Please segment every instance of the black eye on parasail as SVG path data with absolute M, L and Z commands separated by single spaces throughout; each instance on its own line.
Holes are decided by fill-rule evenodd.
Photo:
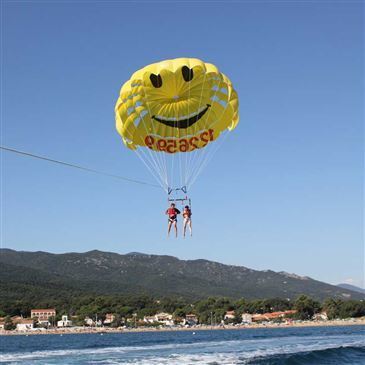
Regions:
M 188 82 L 192 80 L 193 78 L 193 69 L 188 68 L 190 67 L 184 66 L 182 68 L 182 74 L 185 81 Z
M 162 85 L 162 79 L 160 75 L 161 74 L 155 75 L 156 74 L 151 74 L 150 77 L 151 82 L 154 87 L 156 88 L 160 88 Z

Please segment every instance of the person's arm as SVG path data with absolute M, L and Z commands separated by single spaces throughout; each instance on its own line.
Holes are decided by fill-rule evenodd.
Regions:
M 180 210 L 179 210 L 176 208 L 175 207 L 176 214 L 180 214 L 181 213 Z

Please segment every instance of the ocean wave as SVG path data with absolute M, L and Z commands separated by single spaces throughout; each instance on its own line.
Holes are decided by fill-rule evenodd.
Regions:
M 346 364 L 353 365 L 361 365 L 365 364 L 365 346 L 340 346 L 340 347 L 294 353 L 273 355 L 269 356 L 260 356 L 246 361 L 245 364 L 250 365 L 290 365 L 288 364 L 305 365 L 319 364 L 323 365 L 338 364 L 344 365 Z
M 202 354 L 191 355 L 189 354 L 173 354 L 167 357 L 159 356 L 140 359 L 120 360 L 122 359 L 110 359 L 90 361 L 89 364 L 98 365 L 118 365 L 123 364 L 146 365 L 189 365 L 193 364 L 198 365 L 295 365 L 311 365 L 315 364 L 328 365 L 332 364 L 351 365 L 361 365 L 365 364 L 365 346 L 342 346 L 325 349 L 299 352 L 292 353 L 290 352 L 284 354 L 280 351 L 269 350 L 265 351 L 260 350 L 250 353 L 226 354 L 222 353 Z
M 79 364 L 114 365 L 125 364 L 148 365 L 182 365 L 186 364 L 207 365 L 270 364 L 326 364 L 325 359 L 340 356 L 344 358 L 342 364 L 365 364 L 365 360 L 359 363 L 357 359 L 360 355 L 365 358 L 365 340 L 347 339 L 347 343 L 343 344 L 344 338 L 318 338 L 313 336 L 308 343 L 298 343 L 294 335 L 289 344 L 279 339 L 268 338 L 260 340 L 246 340 L 214 341 L 177 344 L 173 343 L 165 344 L 157 344 L 149 346 L 128 346 L 38 351 L 30 352 L 2 353 L 0 359 L 0 363 L 21 363 L 34 364 L 49 363 L 52 359 L 52 363 L 64 363 L 72 359 L 73 363 Z M 345 358 L 350 358 L 357 361 L 345 362 Z
M 189 342 L 183 343 L 158 344 L 146 346 L 125 346 L 103 347 L 96 348 L 94 347 L 89 347 L 80 349 L 58 350 L 50 350 L 26 352 L 14 352 L 1 354 L 0 363 L 5 361 L 12 362 L 10 361 L 28 360 L 45 358 L 63 356 L 81 356 L 85 354 L 94 355 L 111 354 L 109 353 L 122 354 L 131 352 L 146 351 L 152 351 L 176 349 L 203 348 L 207 348 L 222 347 L 222 345 L 227 348 L 233 347 L 243 343 L 257 343 L 257 339 L 245 339 L 243 340 L 215 341 Z M 260 342 L 270 342 L 272 339 L 267 338 L 265 339 L 261 339 Z

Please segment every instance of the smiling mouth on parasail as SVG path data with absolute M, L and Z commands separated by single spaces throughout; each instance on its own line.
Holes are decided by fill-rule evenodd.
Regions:
M 151 118 L 167 126 L 181 129 L 185 129 L 191 126 L 201 119 L 207 111 L 211 105 L 207 104 L 206 106 L 182 119 L 174 118 L 168 118 L 156 115 Z

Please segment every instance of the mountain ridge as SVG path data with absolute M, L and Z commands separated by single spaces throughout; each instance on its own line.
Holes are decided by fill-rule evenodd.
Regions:
M 0 269 L 0 282 L 6 281 L 6 290 L 11 290 L 11 284 L 15 287 L 24 286 L 30 290 L 34 287 L 36 291 L 41 287 L 52 288 L 52 283 L 72 292 L 79 290 L 84 293 L 108 295 L 123 294 L 127 295 L 136 294 L 144 294 L 157 297 L 166 296 L 177 296 L 192 299 L 199 299 L 210 296 L 225 296 L 235 298 L 244 297 L 248 299 L 255 299 L 277 297 L 293 299 L 301 294 L 306 294 L 320 300 L 330 297 L 346 299 L 364 299 L 365 295 L 354 291 L 318 281 L 308 277 L 282 271 L 278 272 L 267 270 L 261 271 L 248 268 L 244 266 L 229 265 L 203 259 L 187 260 L 181 260 L 173 256 L 145 254 L 134 252 L 123 254 L 93 250 L 82 253 L 75 252 L 61 253 L 51 253 L 43 251 L 19 251 L 6 248 L 0 250 L 0 263 L 5 264 L 7 269 Z M 22 275 L 22 270 L 29 273 L 33 280 L 27 280 L 27 275 Z M 5 292 L 0 296 L 6 296 Z
M 352 285 L 353 284 L 343 283 L 339 283 L 341 284 L 337 284 L 337 286 L 342 288 L 351 290 L 352 291 L 358 292 L 364 294 L 365 294 L 365 289 L 358 286 Z

